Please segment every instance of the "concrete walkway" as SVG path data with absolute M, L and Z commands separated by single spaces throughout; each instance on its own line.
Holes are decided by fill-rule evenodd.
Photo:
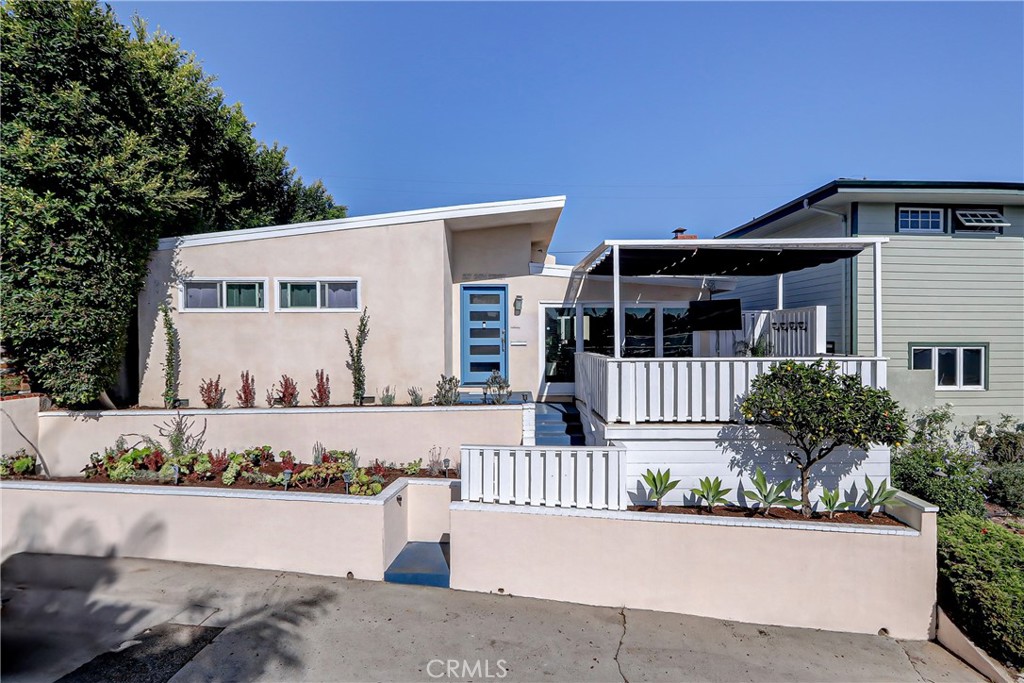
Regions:
M 3 681 L 52 681 L 73 672 L 66 680 L 279 681 L 366 681 L 496 680 L 517 681 L 786 681 L 981 681 L 985 680 L 933 643 L 901 642 L 889 638 L 745 624 L 653 612 L 599 608 L 530 599 L 284 573 L 129 559 L 92 559 L 63 556 L 16 555 L 2 565 Z

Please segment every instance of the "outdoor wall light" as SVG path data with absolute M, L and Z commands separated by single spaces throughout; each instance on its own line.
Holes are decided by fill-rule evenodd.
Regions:
M 523 306 L 523 295 L 517 295 L 514 300 L 513 307 L 515 317 L 521 315 L 522 310 Z
M 293 473 L 291 469 L 286 469 L 283 471 L 284 485 L 284 490 L 287 491 Z
M 445 478 L 449 477 L 448 476 L 448 472 L 450 465 L 450 459 L 446 458 L 442 460 L 445 472 Z

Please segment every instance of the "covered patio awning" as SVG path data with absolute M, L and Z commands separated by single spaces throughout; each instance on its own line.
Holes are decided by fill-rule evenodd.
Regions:
M 881 355 L 882 340 L 881 281 L 881 245 L 889 240 L 884 237 L 847 237 L 843 238 L 782 239 L 742 239 L 606 240 L 594 249 L 573 268 L 574 275 L 584 279 L 589 275 L 611 276 L 613 280 L 615 339 L 615 358 L 620 357 L 623 340 L 620 318 L 621 307 L 620 290 L 620 277 L 647 277 L 658 278 L 678 276 L 709 277 L 777 276 L 777 308 L 783 308 L 783 274 L 855 257 L 868 247 L 872 247 L 874 284 L 873 291 L 875 356 Z
M 632 277 L 655 276 L 684 276 L 729 277 L 778 275 L 821 265 L 856 256 L 864 249 L 885 238 L 848 238 L 840 239 L 720 240 L 635 240 L 605 241 L 575 267 L 576 271 L 597 275 L 614 275 L 614 247 L 618 247 L 619 275 Z

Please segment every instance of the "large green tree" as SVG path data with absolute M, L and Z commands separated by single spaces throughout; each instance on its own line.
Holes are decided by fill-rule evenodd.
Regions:
M 150 33 L 138 17 L 130 30 L 119 23 L 112 11 L 90 0 L 54 2 L 4 0 L 0 17 L 0 96 L 4 105 L 0 135 L 0 243 L 2 267 L 0 274 L 0 337 L 6 353 L 29 375 L 35 385 L 66 405 L 87 405 L 114 383 L 126 347 L 129 324 L 151 253 L 160 237 L 345 216 L 319 181 L 306 185 L 286 161 L 286 149 L 257 142 L 239 104 L 230 105 L 194 57 L 166 33 Z

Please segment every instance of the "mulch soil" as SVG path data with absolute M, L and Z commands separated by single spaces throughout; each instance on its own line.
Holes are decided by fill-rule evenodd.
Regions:
M 284 491 L 283 487 L 252 483 L 240 476 L 232 486 L 225 486 L 217 475 L 214 479 L 190 481 L 184 477 L 177 486 L 184 488 L 220 488 L 244 490 Z M 144 480 L 125 482 L 114 482 L 105 476 L 81 477 L 61 477 L 47 478 L 39 476 L 31 477 L 12 477 L 12 479 L 35 480 L 93 484 L 101 484 L 157 486 L 176 486 L 172 483 L 167 483 L 151 480 Z M 346 495 L 346 487 L 344 481 L 337 481 L 326 487 L 319 487 L 290 485 L 288 491 L 302 493 L 332 493 Z M 442 479 L 444 474 L 432 475 L 424 468 L 416 475 L 408 475 L 400 468 L 385 468 L 383 489 L 401 477 L 427 478 Z M 259 471 L 275 477 L 283 471 L 283 466 L 278 462 L 263 464 Z M 449 478 L 457 478 L 456 470 L 452 469 L 448 472 Z M 295 469 L 296 474 L 306 466 L 300 463 Z
M 857 512 L 837 512 L 833 518 L 817 513 L 812 514 L 811 518 L 806 518 L 797 510 L 772 507 L 766 517 L 749 508 L 734 506 L 715 506 L 713 515 L 709 513 L 706 507 L 684 506 L 664 506 L 660 511 L 652 506 L 629 506 L 630 511 L 642 512 L 654 515 L 663 514 L 679 514 L 725 518 L 748 518 L 767 519 L 775 521 L 816 522 L 834 524 L 847 524 L 877 526 L 908 527 L 905 523 L 885 513 L 875 512 L 869 519 Z

